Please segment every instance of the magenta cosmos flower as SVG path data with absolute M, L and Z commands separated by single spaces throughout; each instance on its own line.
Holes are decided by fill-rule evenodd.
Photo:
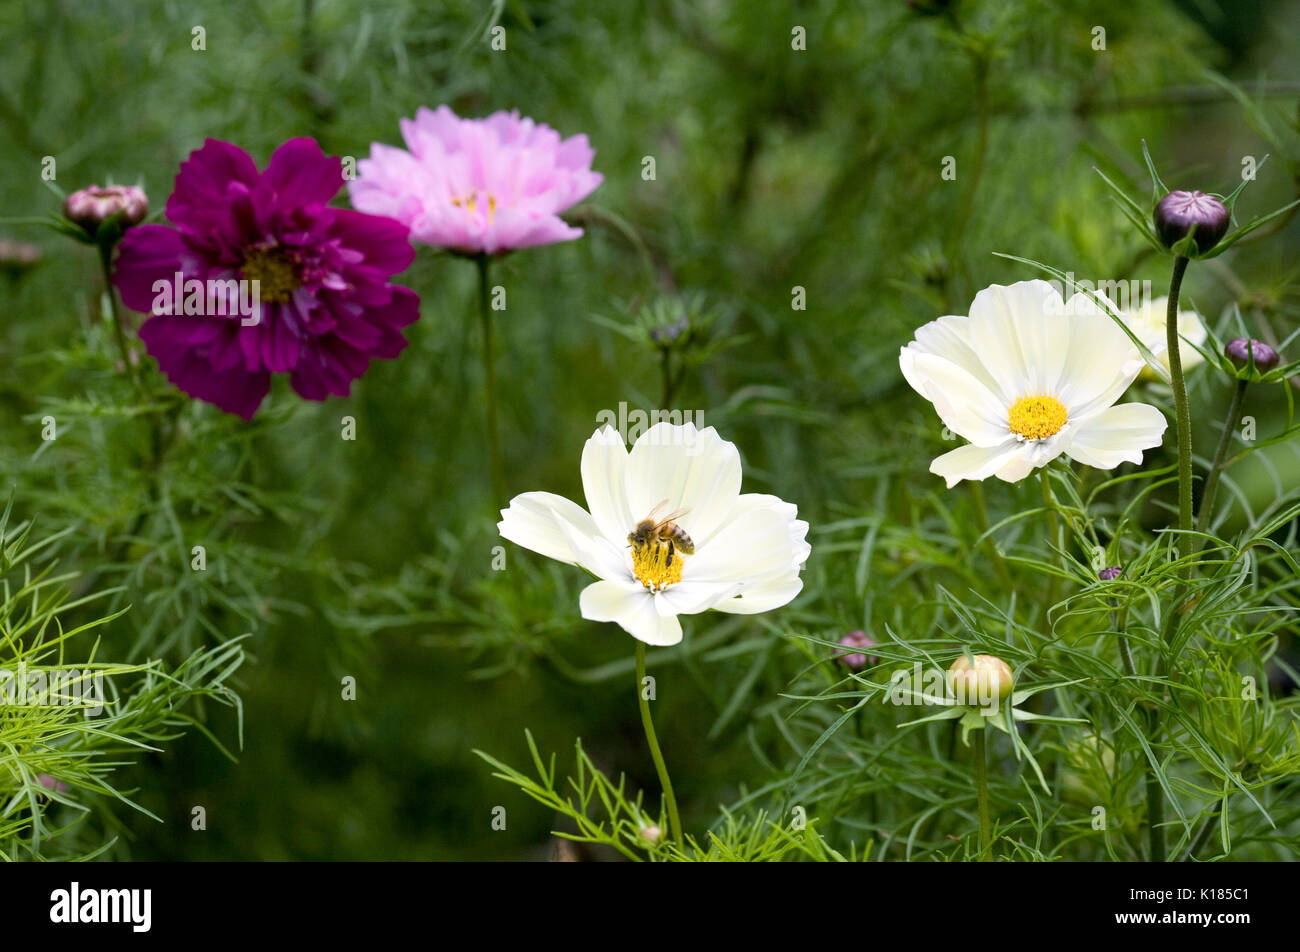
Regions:
M 562 140 L 555 130 L 512 112 L 500 111 L 484 119 L 460 119 L 445 104 L 434 111 L 419 109 L 414 120 L 403 119 L 399 125 L 409 150 L 373 143 L 370 158 L 358 162 L 358 177 L 348 185 L 352 204 L 359 210 L 394 218 L 409 226 L 413 240 L 467 254 L 500 254 L 516 249 L 575 239 L 584 233 L 557 216 L 592 193 L 604 179 L 589 167 L 594 154 L 584 134 Z
M 400 329 L 418 319 L 418 295 L 387 280 L 410 265 L 415 253 L 403 224 L 390 219 L 327 206 L 343 184 L 341 160 L 324 155 L 314 139 L 298 138 L 281 145 L 260 174 L 249 154 L 230 143 L 209 139 L 181 165 L 165 212 L 175 227 L 145 225 L 132 228 L 121 242 L 113 280 L 128 308 L 153 314 L 140 328 L 140 336 L 166 376 L 183 392 L 249 420 L 267 394 L 273 373 L 288 373 L 295 392 L 312 401 L 350 394 L 351 381 L 363 375 L 372 358 L 396 358 L 407 343 Z M 236 304 L 236 287 L 243 303 L 253 305 L 242 311 Z M 253 280 L 259 282 L 256 304 L 250 292 Z

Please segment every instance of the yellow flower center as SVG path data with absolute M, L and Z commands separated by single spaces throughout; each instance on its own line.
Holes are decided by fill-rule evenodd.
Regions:
M 282 303 L 289 300 L 292 295 L 302 284 L 298 265 L 287 257 L 286 253 L 281 248 L 253 249 L 247 253 L 241 269 L 245 280 L 259 282 L 259 295 L 261 302 Z
M 466 196 L 453 196 L 452 204 L 459 208 L 464 208 L 471 218 L 477 217 L 477 193 L 471 193 Z M 489 193 L 487 197 L 487 224 L 492 225 L 497 205 L 495 196 Z
M 1066 407 L 1055 398 L 1047 395 L 1023 396 L 1008 409 L 1010 430 L 1028 440 L 1045 439 L 1058 433 L 1067 422 L 1068 414 Z
M 677 548 L 666 541 L 654 541 L 648 544 L 633 547 L 633 567 L 636 578 L 650 591 L 661 590 L 682 580 L 683 555 Z

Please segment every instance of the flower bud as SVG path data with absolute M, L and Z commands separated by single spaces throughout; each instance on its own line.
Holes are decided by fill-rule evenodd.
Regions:
M 48 790 L 54 790 L 59 793 L 66 792 L 67 788 L 65 783 L 48 774 L 44 773 L 37 775 L 36 779 L 39 785 Z
M 1099 571 L 1098 576 L 1099 580 L 1104 581 L 1112 581 L 1118 577 L 1122 571 L 1122 567 L 1118 566 L 1110 566 Z
M 1249 366 L 1252 353 L 1255 366 L 1260 373 L 1266 373 L 1279 365 L 1281 356 L 1272 347 L 1258 340 L 1243 338 L 1236 338 L 1224 346 L 1224 354 L 1238 369 L 1245 369 Z
M 858 670 L 878 660 L 875 656 L 860 652 L 838 654 L 835 660 L 843 664 L 851 670 Z M 848 648 L 860 649 L 873 647 L 876 643 L 862 631 L 852 631 L 839 640 L 838 644 Z
M 642 840 L 651 845 L 657 844 L 662 837 L 662 830 L 656 825 L 650 825 L 643 828 L 639 831 L 639 836 Z
M 662 347 L 668 347 L 689 330 L 691 326 L 687 314 L 682 314 L 677 320 L 669 324 L 650 329 L 650 338 L 656 344 Z
M 949 685 L 958 702 L 973 707 L 992 707 L 1000 705 L 1001 701 L 1012 693 L 1014 678 L 1010 666 L 999 658 L 989 655 L 975 655 L 973 661 L 963 654 L 953 663 L 948 672 Z
M 96 185 L 69 194 L 64 204 L 64 213 L 68 219 L 92 234 L 96 233 L 100 225 L 120 212 L 122 216 L 120 221 L 123 228 L 137 224 L 145 218 L 148 212 L 148 200 L 143 190 L 137 187 L 112 185 L 102 188 Z
M 1188 235 L 1195 225 L 1194 243 L 1198 253 L 1206 254 L 1227 234 L 1230 222 L 1230 214 L 1220 199 L 1199 191 L 1174 190 L 1164 196 L 1156 206 L 1153 217 L 1157 235 L 1166 247 L 1171 247 Z
M 41 256 L 39 248 L 29 243 L 5 238 L 1 238 L 0 243 L 0 269 L 12 276 L 16 277 L 34 267 L 39 261 Z

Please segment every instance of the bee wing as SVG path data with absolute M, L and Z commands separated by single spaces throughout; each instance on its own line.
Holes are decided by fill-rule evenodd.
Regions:
M 690 511 L 689 507 L 683 507 L 665 516 L 656 520 L 655 530 L 657 530 L 683 516 L 687 515 Z

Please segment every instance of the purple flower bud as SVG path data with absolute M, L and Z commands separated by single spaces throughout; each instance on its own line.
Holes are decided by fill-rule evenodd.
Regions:
M 878 657 L 858 651 L 839 655 L 834 659 L 852 670 L 858 670 L 866 666 L 878 662 Z M 847 634 L 838 641 L 839 645 L 853 649 L 862 649 L 875 646 L 875 642 L 862 631 L 854 631 Z
M 690 325 L 687 315 L 682 314 L 679 319 L 671 324 L 655 328 L 650 331 L 651 340 L 656 344 L 665 347 L 672 344 L 689 329 Z
M 1170 192 L 1159 201 L 1154 212 L 1154 221 L 1157 234 L 1166 247 L 1171 247 L 1187 235 L 1195 225 L 1195 247 L 1199 253 L 1204 254 L 1211 250 L 1227 233 L 1230 222 L 1230 214 L 1220 199 L 1199 191 L 1174 190 Z
M 41 256 L 39 248 L 30 243 L 4 238 L 0 240 L 0 267 L 16 273 L 29 269 L 39 262 Z
M 53 790 L 60 793 L 65 792 L 67 788 L 65 783 L 48 774 L 44 773 L 37 775 L 36 779 L 39 784 L 46 789 Z
M 1115 579 L 1122 573 L 1122 566 L 1110 566 L 1099 571 L 1098 576 L 1099 580 L 1104 581 L 1111 581 Z
M 70 194 L 64 204 L 64 213 L 68 219 L 94 235 L 101 224 L 118 213 L 122 213 L 121 221 L 123 228 L 138 224 L 147 216 L 149 206 L 147 197 L 142 189 L 132 186 L 109 186 L 101 188 L 97 184 Z
M 1255 367 L 1262 373 L 1266 373 L 1278 366 L 1281 357 L 1272 347 L 1258 340 L 1243 338 L 1236 338 L 1224 346 L 1224 353 L 1234 365 L 1240 369 L 1249 367 L 1251 353 L 1253 353 Z

